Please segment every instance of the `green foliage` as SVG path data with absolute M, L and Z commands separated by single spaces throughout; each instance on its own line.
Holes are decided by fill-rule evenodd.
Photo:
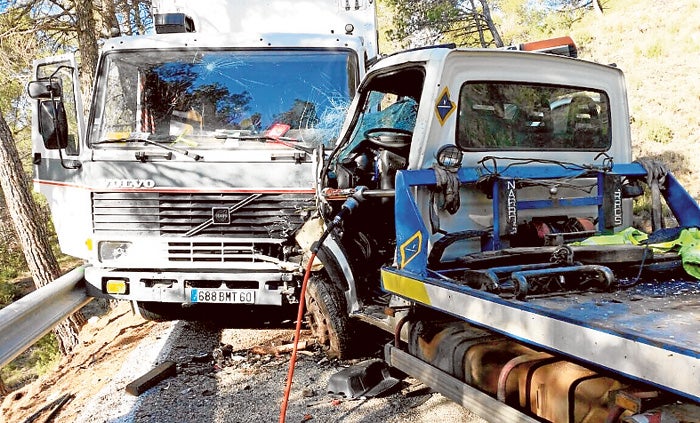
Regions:
M 498 34 L 495 27 L 490 30 L 487 15 L 487 9 L 482 4 L 488 6 L 488 2 L 482 1 L 448 0 L 419 0 L 408 2 L 401 0 L 384 0 L 384 4 L 393 11 L 392 27 L 385 31 L 390 40 L 400 43 L 404 48 L 416 45 L 428 45 L 449 42 L 454 42 L 461 46 L 483 47 L 490 46 L 496 46 Z
M 674 140 L 674 131 L 668 126 L 659 120 L 651 119 L 646 119 L 640 125 L 640 135 L 642 139 L 657 143 L 666 144 Z
M 58 341 L 53 333 L 49 333 L 40 339 L 28 350 L 0 370 L 0 375 L 9 388 L 16 389 L 46 373 L 55 367 L 61 357 L 58 346 Z
M 644 56 L 650 59 L 657 59 L 663 56 L 665 52 L 663 43 L 659 40 L 654 41 L 654 42 L 647 46 Z
M 0 284 L 0 308 L 4 307 L 16 299 L 19 294 L 19 290 L 16 285 L 11 283 L 2 281 Z
M 31 357 L 30 364 L 41 374 L 45 373 L 60 357 L 60 353 L 57 338 L 53 333 L 49 333 L 38 340 L 31 352 Z
M 581 46 L 585 46 L 590 44 L 594 42 L 595 38 L 593 34 L 586 30 L 580 30 L 576 32 L 576 43 Z
M 596 18 L 590 1 L 567 0 L 501 0 L 493 3 L 493 8 L 499 13 L 494 13 L 496 22 L 506 44 L 514 44 L 560 36 L 570 34 L 574 26 L 580 26 L 581 22 L 592 20 Z M 584 43 L 577 38 L 578 43 Z
M 16 244 L 4 242 L 5 243 L 0 243 L 0 283 L 16 278 L 19 274 L 21 272 L 27 268 L 25 259 L 22 250 Z

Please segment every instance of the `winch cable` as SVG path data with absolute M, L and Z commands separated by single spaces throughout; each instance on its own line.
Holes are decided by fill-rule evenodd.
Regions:
M 284 393 L 280 409 L 279 423 L 284 423 L 286 419 L 286 412 L 293 379 L 295 365 L 297 356 L 298 346 L 304 314 L 305 295 L 313 263 L 322 244 L 334 229 L 341 223 L 343 219 L 354 211 L 364 199 L 363 193 L 368 188 L 361 186 L 356 188 L 352 196 L 347 198 L 341 209 L 327 227 L 317 242 L 314 243 L 311 249 L 311 254 L 306 267 L 301 289 L 293 345 Z

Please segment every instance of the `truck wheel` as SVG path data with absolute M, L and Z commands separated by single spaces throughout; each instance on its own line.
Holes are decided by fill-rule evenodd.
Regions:
M 313 335 L 329 357 L 342 359 L 347 358 L 350 354 L 351 335 L 350 330 L 350 319 L 347 311 L 346 302 L 340 290 L 337 286 L 320 275 L 312 275 L 309 280 L 306 291 L 306 319 Z
M 170 321 L 171 320 L 178 320 L 177 311 L 181 306 L 178 304 L 161 303 L 151 302 L 144 302 L 138 301 L 136 304 L 139 315 L 146 320 L 158 322 Z

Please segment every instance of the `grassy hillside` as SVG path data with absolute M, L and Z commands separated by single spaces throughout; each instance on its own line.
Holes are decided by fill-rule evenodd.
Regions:
M 608 8 L 602 17 L 592 14 L 572 28 L 571 35 L 579 46 L 581 58 L 592 60 L 602 63 L 614 63 L 625 72 L 629 96 L 633 143 L 635 157 L 654 155 L 662 158 L 685 185 L 696 199 L 700 198 L 700 181 L 696 169 L 700 159 L 700 0 L 679 0 L 671 2 L 661 2 L 649 0 L 612 0 L 606 3 Z

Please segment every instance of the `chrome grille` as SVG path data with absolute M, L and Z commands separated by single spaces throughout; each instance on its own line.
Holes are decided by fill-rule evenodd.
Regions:
M 230 242 L 217 242 L 173 241 L 168 243 L 168 257 L 171 262 L 223 263 L 240 262 L 263 262 L 265 257 L 280 257 L 283 253 L 283 249 L 280 243 Z
M 152 236 L 184 237 L 186 233 L 212 218 L 213 209 L 224 207 L 229 208 L 249 197 L 249 194 L 228 193 L 222 194 L 191 194 L 148 192 L 121 192 L 119 193 L 93 193 L 93 227 L 96 234 L 125 232 L 137 235 Z M 314 205 L 313 194 L 281 194 L 265 194 L 248 205 L 231 214 L 231 222 L 227 224 L 212 224 L 187 239 L 201 237 L 262 238 L 285 239 L 292 235 L 310 213 Z

